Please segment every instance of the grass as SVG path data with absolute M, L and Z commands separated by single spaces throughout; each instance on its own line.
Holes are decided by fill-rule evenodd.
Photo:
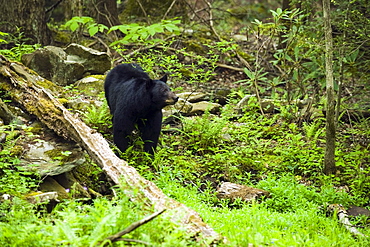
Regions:
M 125 196 L 121 195 L 112 199 L 104 198 L 95 199 L 92 205 L 85 204 L 75 201 L 66 201 L 60 204 L 54 209 L 52 214 L 48 214 L 37 211 L 34 206 L 17 199 L 9 206 L 1 205 L 4 213 L 7 208 L 7 213 L 3 215 L 0 224 L 0 242 L 2 246 L 99 246 L 103 239 L 124 229 L 134 222 L 140 220 L 151 213 L 151 209 L 142 204 L 131 203 Z M 174 226 L 168 218 L 160 216 L 150 222 L 142 226 L 138 229 L 123 236 L 124 238 L 140 240 L 155 246 L 197 246 L 198 244 L 185 233 L 185 230 Z M 126 241 L 120 241 L 114 246 L 125 246 Z M 136 246 L 146 246 L 143 243 Z
M 219 246 L 314 246 L 369 246 L 370 240 L 365 238 L 355 238 L 338 221 L 335 215 L 327 215 L 326 205 L 336 203 L 348 207 L 352 205 L 365 206 L 369 203 L 368 156 L 369 150 L 354 142 L 353 138 L 339 138 L 337 149 L 338 166 L 340 173 L 332 176 L 324 176 L 321 172 L 321 163 L 324 139 L 322 135 L 314 135 L 314 129 L 319 132 L 323 127 L 319 122 L 301 127 L 294 123 L 287 122 L 278 114 L 271 116 L 262 116 L 257 113 L 248 113 L 236 122 L 229 121 L 229 112 L 224 112 L 218 117 L 208 114 L 183 121 L 184 128 L 178 132 L 162 135 L 161 142 L 154 160 L 132 147 L 124 156 L 148 179 L 153 181 L 169 196 L 196 210 L 208 224 L 229 240 Z M 52 246 L 59 245 L 82 246 L 94 246 L 105 238 L 125 228 L 130 224 L 152 213 L 152 209 L 140 204 L 130 202 L 121 192 L 113 198 L 104 197 L 96 199 L 87 204 L 74 200 L 62 202 L 49 214 L 23 201 L 20 193 L 11 201 L 5 201 L 0 204 L 0 243 L 4 246 Z M 147 225 L 141 227 L 125 237 L 148 242 L 155 246 L 195 246 L 199 244 L 190 236 L 162 216 Z M 239 201 L 231 203 L 223 200 L 219 201 L 214 194 L 214 187 L 220 182 L 225 180 L 248 185 L 269 191 L 272 195 L 258 203 L 246 204 Z M 26 191 L 28 187 L 18 178 L 25 176 L 14 167 L 18 159 L 15 155 L 0 158 L 2 171 L 7 177 L 1 180 L 1 188 L 12 188 L 12 191 Z M 1 127 L 10 135 L 1 152 L 5 154 L 10 152 L 17 143 L 17 139 L 11 134 L 15 127 Z M 367 123 L 361 122 L 350 130 L 352 136 L 367 136 Z M 365 235 L 370 235 L 365 219 L 361 222 L 357 220 L 363 228 L 359 228 Z M 124 241 L 114 246 L 124 246 Z M 350 188 L 349 192 L 341 188 Z
M 223 246 L 248 246 L 252 244 L 256 246 L 366 246 L 370 245 L 370 240 L 362 238 L 356 239 L 340 224 L 335 216 L 327 216 L 322 206 L 322 201 L 330 201 L 330 198 L 338 202 L 345 202 L 351 198 L 343 192 L 335 199 L 337 193 L 332 186 L 325 188 L 320 192 L 316 192 L 305 186 L 300 184 L 291 176 L 262 180 L 258 187 L 267 189 L 272 188 L 280 192 L 273 192 L 271 197 L 260 204 L 248 204 L 240 203 L 232 207 L 226 202 L 217 202 L 211 198 L 207 191 L 199 192 L 197 187 L 190 185 L 183 189 L 180 183 L 162 176 L 158 180 L 159 186 L 164 186 L 163 191 L 200 213 L 204 220 L 217 231 L 228 239 L 228 243 Z M 369 228 L 364 233 L 369 234 Z

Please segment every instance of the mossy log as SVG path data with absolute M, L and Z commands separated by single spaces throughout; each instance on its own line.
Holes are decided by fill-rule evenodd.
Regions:
M 154 183 L 147 180 L 140 176 L 138 172 L 125 161 L 119 158 L 113 153 L 108 144 L 101 134 L 90 128 L 83 122 L 79 119 L 75 117 L 46 89 L 40 86 L 37 82 L 46 80 L 21 64 L 13 62 L 9 62 L 6 58 L 0 55 L 0 89 L 8 92 L 12 99 L 24 107 L 25 110 L 34 115 L 49 128 L 63 138 L 77 142 L 86 150 L 91 157 L 105 172 L 113 182 L 122 186 L 129 196 L 134 200 L 139 200 L 143 201 L 147 204 L 153 206 L 155 211 L 159 211 L 163 209 L 167 209 L 165 214 L 170 214 L 171 219 L 177 224 L 181 225 L 187 228 L 189 232 L 193 233 L 197 236 L 201 236 L 208 240 L 215 241 L 221 240 L 221 237 L 209 226 L 205 224 L 197 212 L 174 200 L 165 195 Z

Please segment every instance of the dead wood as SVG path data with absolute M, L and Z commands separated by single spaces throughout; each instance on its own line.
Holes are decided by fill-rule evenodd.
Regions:
M 168 197 L 153 183 L 141 177 L 139 173 L 125 161 L 117 157 L 110 148 L 107 142 L 101 134 L 90 128 L 78 118 L 74 117 L 48 90 L 40 86 L 37 82 L 41 82 L 45 83 L 46 79 L 41 77 L 21 64 L 13 62 L 9 62 L 6 58 L 0 55 L 0 89 L 8 92 L 12 99 L 22 105 L 27 112 L 34 115 L 49 128 L 59 135 L 66 139 L 73 140 L 86 150 L 95 163 L 99 165 L 113 182 L 122 186 L 130 197 L 134 200 L 139 200 L 143 201 L 148 205 L 153 206 L 155 211 L 159 211 L 166 209 L 166 214 L 170 215 L 172 221 L 185 227 L 188 231 L 197 235 L 200 234 L 208 240 L 216 241 L 222 239 L 212 228 L 205 224 L 197 212 L 174 200 Z

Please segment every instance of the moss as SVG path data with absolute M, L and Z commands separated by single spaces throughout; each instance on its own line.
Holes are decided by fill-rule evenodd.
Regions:
M 105 175 L 101 168 L 97 165 L 93 163 L 92 162 L 91 160 L 87 155 L 86 160 L 87 160 L 84 164 L 80 165 L 73 170 L 73 174 L 76 179 L 82 184 L 84 184 L 88 187 L 100 193 L 104 193 L 104 189 L 102 188 L 101 187 L 102 181 L 103 183 L 106 179 Z
M 23 152 L 23 147 L 19 145 L 16 145 L 12 147 L 10 151 L 10 156 L 16 157 L 20 156 Z
M 105 80 L 106 75 L 91 75 L 88 77 L 92 77 L 100 80 Z
M 255 61 L 255 57 L 247 53 L 246 53 L 243 51 L 238 50 L 237 52 L 238 54 L 239 55 L 247 61 L 251 62 L 254 61 Z
M 54 92 L 61 92 L 62 90 L 63 89 L 59 86 L 48 80 L 44 79 L 42 80 L 40 80 L 36 81 L 36 84 L 42 87 L 50 90 Z
M 54 41 L 58 43 L 67 44 L 71 43 L 72 41 L 71 33 L 70 32 L 62 31 L 58 31 L 54 32 Z
M 187 51 L 191 51 L 197 54 L 203 54 L 203 55 L 208 53 L 208 48 L 205 46 L 201 44 L 205 44 L 210 42 L 210 41 L 204 38 L 200 37 L 196 37 L 196 39 L 191 39 L 186 41 L 185 44 Z
M 45 150 L 45 154 L 49 157 L 54 160 L 58 160 L 62 162 L 67 162 L 71 161 L 75 159 L 75 154 L 74 156 L 72 152 L 70 153 L 66 153 L 64 154 L 62 153 L 67 151 L 65 150 L 60 149 L 56 148 L 58 149 L 54 149 L 46 151 Z
M 29 131 L 34 134 L 38 134 L 42 133 L 43 129 L 43 127 L 40 122 L 34 122 L 28 129 L 27 127 L 27 131 Z
M 67 104 L 68 102 L 69 104 L 69 100 L 65 98 L 58 98 L 57 100 L 63 105 Z
M 63 115 L 62 114 L 62 113 L 60 109 L 56 107 L 53 103 L 48 100 L 41 98 L 39 100 L 40 102 L 44 107 L 45 108 L 50 112 L 51 111 L 57 116 Z

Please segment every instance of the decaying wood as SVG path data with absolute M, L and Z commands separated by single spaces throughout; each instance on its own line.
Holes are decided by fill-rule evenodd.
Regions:
M 212 228 L 205 224 L 197 212 L 174 200 L 168 197 L 153 183 L 140 176 L 138 172 L 125 161 L 119 158 L 113 153 L 108 144 L 101 134 L 91 129 L 83 122 L 79 119 L 73 116 L 47 89 L 40 87 L 37 82 L 46 80 L 22 65 L 14 62 L 10 62 L 4 57 L 0 55 L 0 89 L 8 92 L 13 99 L 21 104 L 29 113 L 34 115 L 49 128 L 53 130 L 59 135 L 67 139 L 73 140 L 78 143 L 87 151 L 90 156 L 105 172 L 110 179 L 115 183 L 123 186 L 128 195 L 134 200 L 141 200 L 148 204 L 153 206 L 155 211 L 159 211 L 166 209 L 165 214 L 168 214 L 174 222 L 183 226 L 196 235 L 201 234 L 204 238 L 214 241 L 222 239 Z

